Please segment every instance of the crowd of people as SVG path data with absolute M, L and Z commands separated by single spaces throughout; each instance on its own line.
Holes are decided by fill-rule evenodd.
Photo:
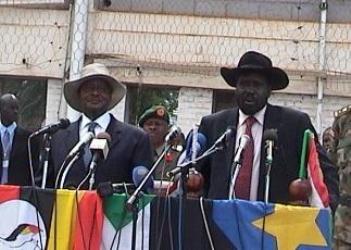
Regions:
M 290 204 L 297 202 L 292 198 L 289 188 L 290 184 L 299 178 L 299 170 L 304 131 L 309 128 L 315 135 L 315 141 L 324 182 L 328 190 L 330 207 L 335 215 L 335 244 L 341 249 L 351 249 L 351 161 L 351 106 L 336 112 L 334 125 L 327 129 L 323 135 L 323 145 L 319 144 L 318 136 L 307 114 L 290 108 L 270 104 L 269 99 L 272 91 L 284 89 L 289 85 L 289 78 L 285 71 L 273 65 L 269 57 L 254 51 L 250 51 L 243 54 L 235 68 L 222 67 L 220 73 L 229 86 L 236 88 L 237 107 L 202 117 L 198 132 L 206 136 L 208 148 L 231 127 L 234 132 L 226 140 L 224 149 L 198 162 L 195 169 L 203 175 L 204 184 L 199 193 L 209 199 L 227 199 L 236 198 L 254 201 L 263 201 L 266 182 L 264 139 L 264 132 L 268 129 L 276 129 L 278 137 L 271 169 L 271 176 L 269 202 Z M 97 135 L 105 131 L 111 138 L 109 145 L 109 152 L 105 160 L 99 162 L 95 174 L 94 189 L 102 182 L 122 183 L 133 183 L 132 172 L 136 166 L 143 166 L 150 169 L 164 151 L 165 145 L 165 137 L 170 133 L 170 114 L 164 106 L 156 104 L 145 111 L 139 118 L 138 127 L 127 124 L 115 118 L 109 111 L 122 100 L 126 92 L 125 86 L 109 73 L 108 69 L 102 64 L 95 63 L 84 66 L 79 79 L 64 84 L 64 96 L 69 106 L 81 113 L 80 119 L 52 135 L 47 182 L 47 187 L 53 188 L 67 156 L 75 145 L 90 133 Z M 4 94 L 0 99 L 0 108 L 1 122 L 0 126 L 2 166 L 0 170 L 1 184 L 33 185 L 29 165 L 27 141 L 30 133 L 17 124 L 18 109 L 19 105 L 16 97 L 11 94 Z M 177 167 L 178 159 L 185 147 L 184 135 L 180 133 L 170 143 L 170 147 L 155 169 L 154 179 L 170 180 L 166 173 Z M 64 184 L 65 188 L 88 188 L 88 182 L 82 182 L 89 171 L 92 156 L 88 146 L 85 146 L 79 159 L 73 164 Z M 40 143 L 36 138 L 31 144 L 34 170 L 37 182 L 43 174 L 39 162 Z M 243 137 L 248 138 L 240 160 L 241 166 L 235 184 L 231 182 L 234 167 L 233 160 Z

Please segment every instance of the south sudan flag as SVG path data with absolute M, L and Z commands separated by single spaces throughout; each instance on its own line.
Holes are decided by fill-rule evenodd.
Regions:
M 156 197 L 152 205 L 151 240 L 152 249 L 178 249 L 180 243 L 183 249 L 191 249 L 252 250 L 318 250 L 324 250 L 331 249 L 330 213 L 327 209 L 281 205 L 277 204 L 266 204 L 262 202 L 252 202 L 241 200 L 185 200 L 182 206 L 181 216 L 179 216 L 179 199 L 172 198 L 160 200 L 161 206 L 157 206 Z

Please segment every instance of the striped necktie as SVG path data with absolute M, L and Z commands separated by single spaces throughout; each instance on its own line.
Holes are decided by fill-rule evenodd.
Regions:
M 1 184 L 4 184 L 8 182 L 8 172 L 11 149 L 11 146 L 10 133 L 7 128 L 5 130 L 2 136 L 3 155 L 2 167 L 1 180 Z
M 84 154 L 83 158 L 85 166 L 88 167 L 90 163 L 92 156 L 91 152 L 89 148 L 90 144 L 85 145 Z M 88 132 L 92 132 L 95 136 L 95 129 L 98 125 L 99 124 L 95 122 L 91 122 L 87 124 L 88 128 Z

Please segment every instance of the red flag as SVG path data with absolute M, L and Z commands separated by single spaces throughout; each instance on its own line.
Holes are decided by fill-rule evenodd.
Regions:
M 308 164 L 307 168 L 308 174 L 312 189 L 312 192 L 309 198 L 309 202 L 311 206 L 313 206 L 321 208 L 325 208 L 329 206 L 329 197 L 328 190 L 324 181 L 323 174 L 321 170 L 320 164 L 315 142 L 313 133 L 310 131 L 309 141 L 308 160 Z

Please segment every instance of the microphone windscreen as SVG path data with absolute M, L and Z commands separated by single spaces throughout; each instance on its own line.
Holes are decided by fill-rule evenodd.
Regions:
M 136 187 L 138 187 L 145 177 L 149 172 L 149 169 L 144 166 L 137 166 L 133 169 L 132 176 L 133 182 Z M 146 182 L 142 189 L 143 191 L 147 191 L 149 189 L 153 188 L 153 178 L 151 175 Z
M 69 119 L 60 119 L 60 128 L 63 129 L 67 128 L 70 124 L 70 123 Z
M 111 138 L 110 134 L 106 132 L 101 132 L 95 137 L 98 139 L 105 139 L 109 142 L 107 143 L 110 143 L 112 139 Z
M 267 141 L 268 140 L 272 141 L 276 143 L 278 140 L 278 138 L 277 129 L 266 129 L 263 133 L 263 141 Z
M 227 129 L 227 133 L 226 137 L 227 141 L 228 139 L 232 139 L 234 138 L 236 134 L 236 130 L 237 130 L 235 126 L 229 126 Z
M 111 182 L 102 182 L 100 183 L 99 183 L 97 188 L 97 192 L 101 198 L 107 197 L 113 195 L 114 191 L 113 190 L 113 186 Z
M 196 142 L 196 146 L 195 144 L 196 150 L 196 156 L 198 156 L 202 154 L 205 151 L 207 143 L 207 139 L 205 135 L 199 132 L 198 131 L 196 138 L 195 137 Z M 190 159 L 192 154 L 193 146 L 193 131 L 192 131 L 188 134 L 187 138 L 186 149 L 186 157 Z

